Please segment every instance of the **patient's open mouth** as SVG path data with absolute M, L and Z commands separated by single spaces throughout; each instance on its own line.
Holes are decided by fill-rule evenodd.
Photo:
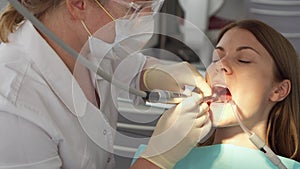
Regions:
M 231 94 L 228 88 L 222 85 L 216 85 L 212 87 L 212 90 L 213 96 L 216 96 L 216 99 L 214 99 L 214 102 L 225 103 L 229 102 L 232 98 Z

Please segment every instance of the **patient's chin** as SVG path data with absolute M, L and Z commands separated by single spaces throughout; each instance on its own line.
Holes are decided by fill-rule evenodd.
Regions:
M 225 127 L 233 126 L 238 125 L 238 122 L 233 113 L 231 106 L 231 104 L 227 103 L 214 103 L 214 102 L 210 104 L 211 117 L 213 124 L 213 126 L 218 128 Z
M 226 120 L 214 123 L 213 121 L 213 126 L 216 128 L 227 128 L 235 126 L 239 126 L 238 122 L 228 121 L 224 121 Z

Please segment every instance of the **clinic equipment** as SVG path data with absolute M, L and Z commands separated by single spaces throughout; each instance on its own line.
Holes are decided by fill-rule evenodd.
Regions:
M 150 92 L 146 92 L 147 94 L 146 100 L 153 103 L 163 103 L 174 104 L 179 103 L 184 99 L 190 96 L 182 93 L 173 92 L 164 90 L 160 90 L 156 89 Z M 202 98 L 202 102 L 212 102 L 217 100 L 218 99 L 218 95 L 215 93 L 214 93 L 210 96 L 206 96 Z
M 185 98 L 191 96 L 191 92 L 193 92 L 188 89 L 189 88 L 187 85 L 186 87 L 189 92 L 187 94 L 186 92 L 180 93 L 172 92 L 164 90 L 157 90 L 157 89 L 150 91 L 152 92 L 147 93 L 148 98 L 146 100 L 150 101 L 148 102 L 159 103 L 171 103 L 169 104 L 175 103 L 173 104 L 179 103 Z M 231 95 L 228 93 L 230 93 L 224 85 L 217 84 L 212 87 L 212 95 L 208 96 L 204 96 L 201 101 L 202 102 L 208 103 L 211 102 L 219 102 L 224 103 L 230 100 L 231 100 Z
M 182 93 L 180 93 L 172 92 L 164 90 L 159 90 L 155 89 L 148 93 L 147 94 L 148 98 L 146 100 L 150 101 L 148 102 L 159 103 L 167 103 L 174 104 L 179 103 L 185 98 L 191 96 L 191 92 L 190 90 L 188 94 L 184 92 Z M 224 103 L 232 99 L 229 93 L 229 92 L 225 86 L 221 85 L 217 84 L 219 85 L 214 85 L 212 88 L 212 95 L 208 96 L 204 96 L 201 101 L 202 102 L 208 103 L 215 102 L 219 102 Z M 187 86 L 186 86 L 187 88 L 189 87 Z

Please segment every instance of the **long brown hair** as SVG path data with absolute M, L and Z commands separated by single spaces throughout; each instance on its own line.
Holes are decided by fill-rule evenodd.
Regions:
M 220 33 L 217 42 L 219 42 L 225 33 L 232 28 L 236 28 L 244 29 L 252 33 L 256 38 L 264 47 L 272 57 L 275 63 L 274 69 L 274 73 L 276 80 L 281 81 L 287 78 L 291 83 L 291 90 L 288 96 L 283 100 L 275 104 L 269 114 L 266 131 L 266 137 L 265 139 L 267 144 L 276 154 L 293 159 L 300 162 L 299 138 L 300 130 L 299 126 L 300 120 L 300 60 L 295 50 L 292 45 L 284 36 L 268 25 L 258 20 L 243 20 L 231 24 L 225 27 Z

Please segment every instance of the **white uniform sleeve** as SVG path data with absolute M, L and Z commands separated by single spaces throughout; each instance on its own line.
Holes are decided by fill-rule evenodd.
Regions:
M 57 169 L 61 168 L 62 163 L 59 157 L 57 144 L 40 128 L 32 123 L 20 117 L 4 112 L 0 112 L 0 169 Z

